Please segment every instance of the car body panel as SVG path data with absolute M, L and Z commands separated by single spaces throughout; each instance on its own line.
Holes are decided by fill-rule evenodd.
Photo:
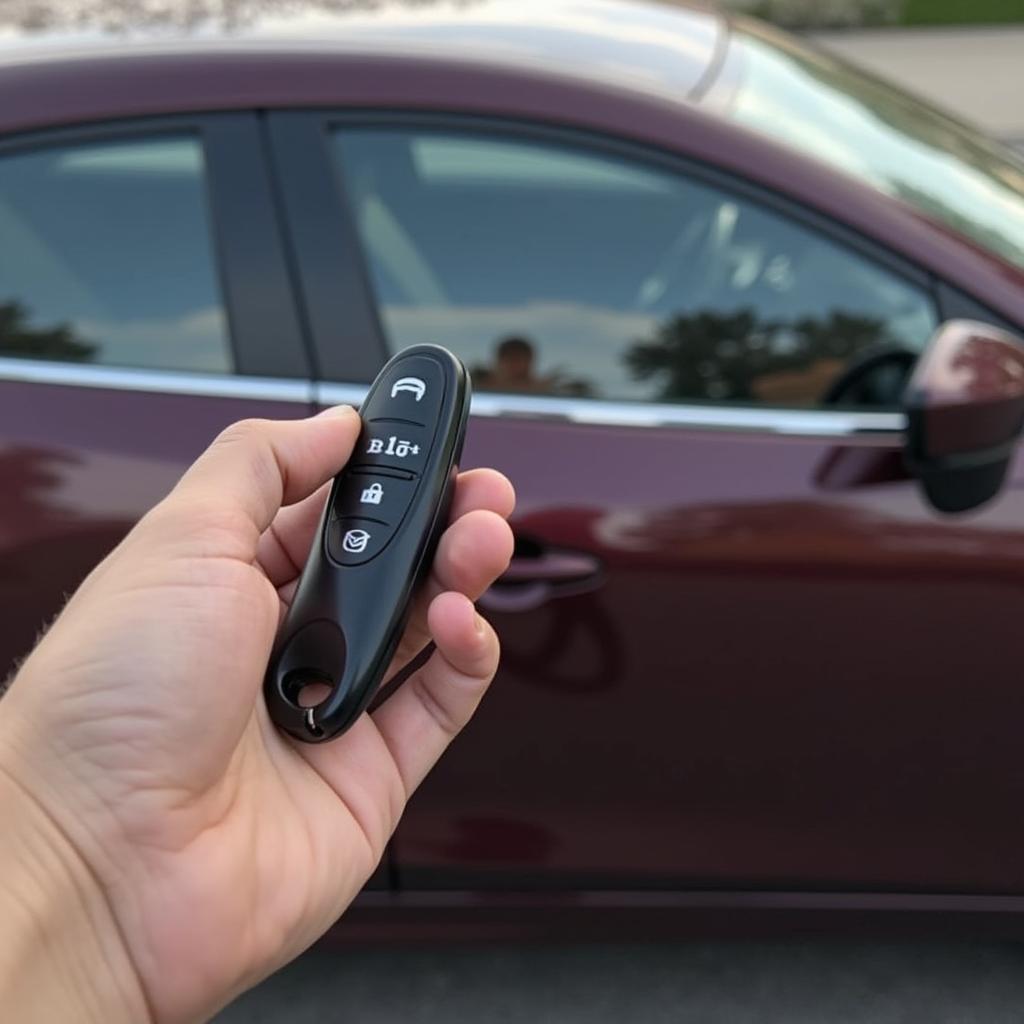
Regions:
M 503 642 L 504 662 L 493 691 L 464 736 L 423 785 L 395 837 L 403 885 L 418 888 L 566 886 L 588 888 L 793 888 L 1024 892 L 1019 852 L 1024 836 L 1014 810 L 1024 795 L 1016 722 L 1023 709 L 1016 664 L 1005 652 L 1018 610 L 1011 596 L 1022 571 L 1020 464 L 1007 497 L 969 520 L 944 521 L 928 511 L 900 465 L 900 437 L 836 440 L 671 430 L 480 420 L 472 422 L 465 464 L 495 464 L 517 482 L 516 532 L 542 547 L 588 553 L 604 565 L 605 581 L 591 592 L 556 597 L 528 612 L 492 614 Z
M 12 660 L 27 653 L 43 624 L 59 611 L 60 603 L 149 507 L 166 494 L 184 469 L 223 427 L 240 418 L 262 416 L 278 418 L 305 415 L 310 408 L 308 400 L 283 401 L 207 396 L 69 384 L 0 380 L 0 425 L 5 499 L 0 505 L 0 616 L 3 623 L 3 659 L 6 670 Z

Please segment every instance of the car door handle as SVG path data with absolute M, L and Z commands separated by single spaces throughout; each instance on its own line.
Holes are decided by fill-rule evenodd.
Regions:
M 553 598 L 590 590 L 599 585 L 603 577 L 603 569 L 600 560 L 585 552 L 562 549 L 542 549 L 531 540 L 524 544 L 517 542 L 517 549 L 528 548 L 530 553 L 514 555 L 507 570 L 480 599 L 481 606 L 490 611 L 521 612 L 535 609 Z

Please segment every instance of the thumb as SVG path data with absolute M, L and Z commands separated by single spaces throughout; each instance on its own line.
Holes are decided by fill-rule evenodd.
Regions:
M 168 497 L 167 503 L 223 514 L 228 521 L 240 520 L 251 525 L 252 557 L 260 535 L 267 529 L 281 507 L 303 500 L 339 471 L 349 459 L 360 430 L 360 417 L 351 406 L 338 406 L 308 419 L 289 421 L 253 419 L 240 421 L 226 428 L 186 472 Z

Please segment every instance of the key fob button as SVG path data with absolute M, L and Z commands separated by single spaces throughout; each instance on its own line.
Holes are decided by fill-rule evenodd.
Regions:
M 365 420 L 380 418 L 400 419 L 430 427 L 436 422 L 442 406 L 445 384 L 441 367 L 433 358 L 418 356 L 396 359 L 394 365 L 382 375 L 382 379 L 371 400 L 361 411 Z
M 368 421 L 359 439 L 357 450 L 352 459 L 353 466 L 380 466 L 398 469 L 419 474 L 427 463 L 434 428 L 427 428 L 411 423 L 389 420 Z
M 375 519 L 395 527 L 400 523 L 412 500 L 418 482 L 417 478 L 407 478 L 355 470 L 343 477 L 335 496 L 330 515 L 337 518 L 364 517 Z
M 331 559 L 342 566 L 352 566 L 364 564 L 378 555 L 385 547 L 395 532 L 395 528 L 373 520 L 354 517 L 330 519 L 327 529 L 327 548 Z

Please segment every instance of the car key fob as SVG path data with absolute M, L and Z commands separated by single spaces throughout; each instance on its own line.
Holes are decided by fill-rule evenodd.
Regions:
M 404 350 L 390 360 L 373 383 L 361 407 L 362 429 L 350 461 L 335 479 L 293 600 L 278 635 L 265 678 L 265 697 L 272 720 L 290 735 L 307 742 L 327 741 L 345 731 L 365 709 L 385 673 L 406 624 L 414 590 L 428 573 L 439 538 L 447 522 L 469 409 L 470 383 L 463 364 L 444 348 L 422 344 Z M 300 706 L 299 694 L 309 683 L 324 683 L 331 688 L 328 696 L 313 707 Z

